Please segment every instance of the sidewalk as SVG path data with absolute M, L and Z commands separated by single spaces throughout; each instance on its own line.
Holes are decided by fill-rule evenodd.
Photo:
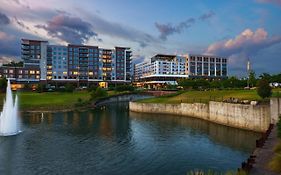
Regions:
M 252 175 L 281 175 L 278 173 L 273 172 L 267 168 L 269 162 L 273 156 L 274 152 L 273 150 L 275 146 L 278 142 L 277 132 L 277 128 L 275 125 L 262 148 L 256 148 L 256 149 L 253 154 L 254 155 L 256 156 L 256 162 L 251 170 L 249 174 Z

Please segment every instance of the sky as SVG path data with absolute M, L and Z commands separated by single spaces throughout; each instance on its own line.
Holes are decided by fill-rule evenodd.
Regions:
M 246 76 L 246 63 L 249 58 L 257 75 L 265 72 L 273 74 L 281 72 L 281 0 L 218 0 L 214 1 L 210 0 L 78 0 L 0 0 L 0 62 L 20 59 L 20 38 L 48 40 L 50 44 L 58 44 L 65 45 L 69 43 L 78 44 L 94 45 L 104 48 L 112 48 L 116 46 L 130 47 L 133 52 L 133 62 L 136 63 L 147 60 L 157 53 L 186 55 L 186 53 L 216 55 L 229 58 L 229 75 Z

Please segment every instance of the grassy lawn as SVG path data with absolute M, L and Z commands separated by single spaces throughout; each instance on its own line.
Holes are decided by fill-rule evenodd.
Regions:
M 189 103 L 198 102 L 207 103 L 212 100 L 213 101 L 223 101 L 224 99 L 235 98 L 242 100 L 261 100 L 256 91 L 257 90 L 212 90 L 208 91 L 186 91 L 182 93 L 178 94 L 159 97 L 141 100 L 138 102 L 151 103 L 165 103 L 174 104 L 183 102 L 184 103 Z M 277 92 L 279 92 L 279 90 L 281 95 L 281 89 L 274 89 L 273 92 L 273 96 L 277 96 Z
M 25 110 L 42 110 L 42 109 L 46 110 L 67 109 L 72 108 L 79 98 L 86 100 L 90 98 L 90 96 L 89 92 L 85 91 L 86 92 L 83 91 L 79 92 L 70 93 L 60 92 L 47 92 L 43 93 L 29 92 L 18 92 L 19 98 L 20 109 Z M 0 94 L 0 103 L 1 107 L 3 105 L 3 101 L 5 94 L 1 93 Z

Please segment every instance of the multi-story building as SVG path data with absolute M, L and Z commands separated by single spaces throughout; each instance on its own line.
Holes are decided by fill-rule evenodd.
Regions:
M 40 80 L 40 69 L 35 67 L 29 68 L 31 67 L 17 67 L 3 66 L 1 67 L 0 68 L 0 78 L 4 77 L 9 78 L 12 80 L 16 80 L 22 82 L 26 81 L 27 82 L 39 82 Z
M 33 40 L 23 39 L 21 41 L 21 58 L 24 62 L 24 66 L 25 68 L 34 69 L 40 68 L 40 80 L 46 80 L 47 76 L 47 51 L 48 41 Z
M 24 67 L 15 69 L 13 68 L 10 69 L 2 67 L 0 71 L 1 76 L 12 78 L 16 81 L 24 81 L 28 82 L 29 80 L 44 81 L 50 82 L 54 81 L 61 82 L 69 82 L 73 81 L 77 82 L 119 82 L 123 83 L 130 82 L 132 74 L 131 71 L 132 70 L 131 53 L 130 48 L 122 47 L 116 47 L 113 49 L 104 49 L 97 46 L 81 45 L 76 45 L 70 44 L 66 46 L 56 45 L 49 45 L 47 41 L 21 39 L 21 57 L 24 63 Z M 21 70 L 29 73 L 18 74 L 20 69 Z
M 68 51 L 66 46 L 50 45 L 49 45 L 47 49 L 47 80 L 63 80 L 68 79 Z
M 179 55 L 168 55 L 158 54 L 151 58 L 150 61 L 141 63 L 135 65 L 134 75 L 135 81 L 139 81 L 150 84 L 177 84 L 177 79 L 188 78 L 212 78 L 210 79 L 219 78 L 227 78 L 227 60 L 228 59 L 216 56 L 198 55 L 189 54 L 181 56 Z

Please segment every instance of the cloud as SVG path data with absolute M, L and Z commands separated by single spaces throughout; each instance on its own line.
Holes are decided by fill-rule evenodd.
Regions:
M 12 61 L 18 61 L 20 60 L 15 57 L 4 56 L 0 56 L 0 65 L 4 64 L 9 63 Z
M 143 62 L 145 60 L 145 56 L 143 55 L 134 55 L 132 58 L 132 62 L 133 64 L 137 64 Z
M 8 25 L 10 23 L 10 19 L 3 13 L 0 12 L 0 25 Z
M 164 40 L 165 41 L 169 35 L 172 35 L 176 33 L 181 33 L 186 29 L 190 28 L 196 21 L 196 19 L 194 18 L 190 18 L 185 21 L 178 23 L 180 24 L 173 25 L 170 23 L 165 24 L 161 24 L 157 22 L 155 22 L 155 26 L 160 33 L 160 39 Z M 212 11 L 209 12 L 204 14 L 198 17 L 199 20 L 204 21 L 214 16 L 216 14 Z
M 7 34 L 8 33 L 2 32 L 0 30 L 0 56 L 6 55 L 7 56 L 19 56 L 20 54 L 20 45 L 15 36 Z
M 281 5 L 281 0 L 257 0 L 257 2 L 262 3 L 269 3 Z
M 26 25 L 24 24 L 25 23 L 17 19 L 17 17 L 14 17 L 14 19 L 15 23 L 24 29 L 29 30 L 31 29 Z
M 92 25 L 78 17 L 73 17 L 66 14 L 59 14 L 55 16 L 49 21 L 48 21 L 46 25 L 36 25 L 35 27 L 43 29 L 47 31 L 48 35 L 52 36 L 50 37 L 58 38 L 69 43 L 81 44 L 86 42 L 92 37 L 97 37 L 97 33 L 95 33 L 92 29 Z
M 206 54 L 210 54 L 215 55 L 224 56 L 229 58 L 229 64 L 233 67 L 240 68 L 238 67 L 244 66 L 245 61 L 249 58 L 254 58 L 258 56 L 257 53 L 264 49 L 269 48 L 274 45 L 281 43 L 281 36 L 268 36 L 268 33 L 262 28 L 260 28 L 255 31 L 253 31 L 250 29 L 246 29 L 241 33 L 234 38 L 213 43 L 207 48 Z
M 235 38 L 227 40 L 214 43 L 209 46 L 207 50 L 207 53 L 211 53 L 218 54 L 226 56 L 229 56 L 233 54 L 240 53 L 244 53 L 248 55 L 254 54 L 258 52 L 260 50 L 281 42 L 281 36 L 275 36 L 269 37 L 267 32 L 262 28 L 260 28 L 255 31 L 250 30 L 252 29 L 247 29 L 237 36 Z
M 199 17 L 199 19 L 203 21 L 208 19 L 214 16 L 216 14 L 212 11 L 209 12 L 204 14 Z
M 149 34 L 129 26 L 114 22 L 109 21 L 95 14 L 89 13 L 78 8 L 76 8 L 77 11 L 81 11 L 81 14 L 90 21 L 93 27 L 94 31 L 95 31 L 99 34 L 101 34 L 116 38 L 120 38 L 129 41 L 138 43 L 141 48 L 143 48 L 151 44 L 159 43 L 158 40 L 151 35 Z
M 173 25 L 169 23 L 167 24 L 160 24 L 156 22 L 155 21 L 155 26 L 158 30 L 160 33 L 160 39 L 165 40 L 166 40 L 168 36 L 173 34 L 175 33 L 179 33 L 183 32 L 183 30 L 188 28 L 192 26 L 192 24 L 194 24 L 196 20 L 194 18 L 190 18 L 178 24 L 173 26 Z

